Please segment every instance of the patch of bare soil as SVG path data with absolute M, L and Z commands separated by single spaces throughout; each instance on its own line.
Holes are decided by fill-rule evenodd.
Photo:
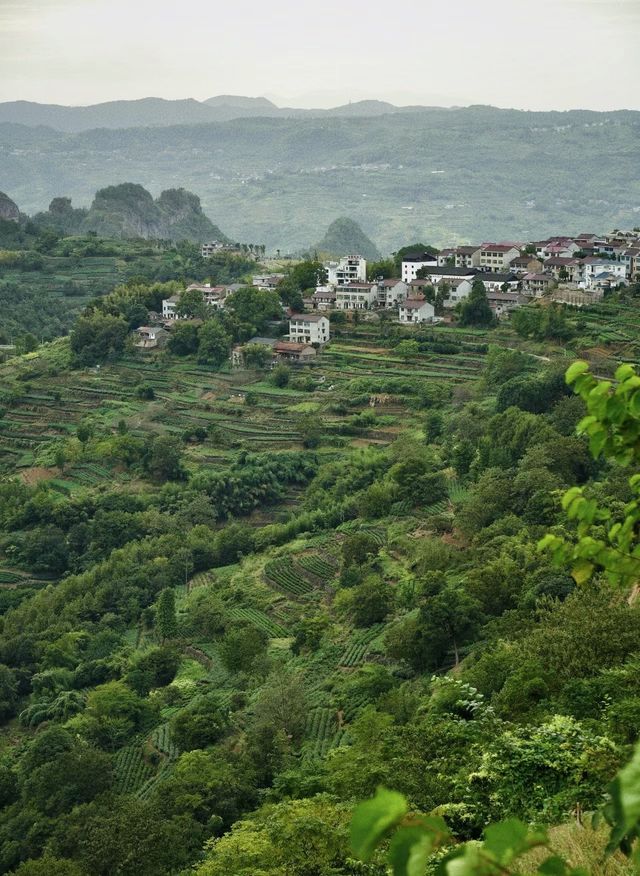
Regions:
M 30 486 L 44 480 L 52 478 L 56 475 L 56 470 L 53 468 L 37 467 L 32 467 L 21 470 L 20 477 L 24 483 Z

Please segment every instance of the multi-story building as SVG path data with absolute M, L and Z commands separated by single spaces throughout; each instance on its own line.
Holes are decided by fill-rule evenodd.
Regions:
M 543 266 L 544 272 L 550 274 L 555 280 L 560 281 L 573 283 L 577 281 L 581 274 L 581 264 L 579 259 L 558 257 L 556 258 L 550 258 L 545 261 Z
M 480 266 L 493 271 L 503 271 L 508 269 L 511 261 L 520 256 L 520 251 L 518 247 L 509 243 L 483 243 L 481 247 L 480 256 Z
M 336 262 L 329 262 L 324 265 L 327 271 L 327 284 L 338 287 L 353 283 L 362 283 L 366 282 L 366 260 L 358 255 L 348 255 L 343 257 Z
M 403 257 L 401 274 L 403 282 L 407 283 L 416 278 L 417 272 L 424 267 L 437 267 L 438 263 L 438 255 L 427 252 L 417 252 L 415 253 L 408 253 Z
M 401 280 L 389 278 L 378 282 L 378 289 L 377 302 L 378 306 L 385 308 L 392 308 L 398 305 L 398 303 L 407 297 L 409 290 L 408 284 Z
M 549 291 L 555 285 L 555 281 L 552 275 L 545 273 L 528 273 L 522 279 L 522 288 L 525 293 L 539 298 Z
M 324 311 L 329 311 L 335 309 L 336 305 L 336 294 L 335 290 L 324 287 L 318 287 L 312 297 L 312 301 L 311 305 L 315 310 Z
M 224 308 L 225 299 L 230 291 L 230 287 L 192 284 L 184 291 L 189 292 L 195 290 L 201 293 L 203 304 L 214 310 L 220 310 Z M 175 294 L 169 298 L 162 301 L 162 315 L 164 320 L 175 320 L 183 318 L 178 313 L 178 307 L 181 298 L 181 294 Z
M 605 274 L 609 274 L 616 278 L 621 282 L 625 282 L 626 278 L 626 266 L 624 263 L 596 257 L 588 257 L 581 260 L 581 273 L 579 281 L 579 285 L 584 288 L 591 288 L 595 278 L 599 275 Z
M 292 314 L 289 321 L 289 340 L 296 343 L 324 345 L 330 338 L 330 322 L 327 317 L 319 313 L 311 314 Z
M 378 298 L 378 285 L 370 283 L 352 283 L 347 285 L 336 287 L 336 294 L 335 305 L 338 310 L 367 310 L 374 307 Z

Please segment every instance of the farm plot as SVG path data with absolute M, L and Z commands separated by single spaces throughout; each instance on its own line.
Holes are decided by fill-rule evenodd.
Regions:
M 321 581 L 326 582 L 332 579 L 336 573 L 336 569 L 335 564 L 316 554 L 309 554 L 297 558 L 296 562 L 300 567 Z
M 371 644 L 384 628 L 384 624 L 378 624 L 373 626 L 367 630 L 354 634 L 351 639 L 340 659 L 340 666 L 347 668 L 353 668 L 363 663 L 368 653 Z
M 151 741 L 155 749 L 156 749 L 169 760 L 175 760 L 181 753 L 171 738 L 170 727 L 168 722 L 155 728 L 151 736 Z
M 245 621 L 258 629 L 263 630 L 270 638 L 285 638 L 288 634 L 287 630 L 280 624 L 257 609 L 249 607 L 236 607 L 229 610 L 229 614 L 234 620 Z
M 140 746 L 133 745 L 119 750 L 114 757 L 115 790 L 119 793 L 127 794 L 137 792 L 154 774 L 154 768 L 145 761 Z
M 306 733 L 309 740 L 307 748 L 307 758 L 320 758 L 325 756 L 332 747 L 339 742 L 342 735 L 341 728 L 338 727 L 336 712 L 329 708 L 314 708 L 308 713 Z
M 304 597 L 311 593 L 313 588 L 310 582 L 304 577 L 296 566 L 291 557 L 282 557 L 271 561 L 265 565 L 264 572 L 267 582 L 281 590 L 295 597 Z

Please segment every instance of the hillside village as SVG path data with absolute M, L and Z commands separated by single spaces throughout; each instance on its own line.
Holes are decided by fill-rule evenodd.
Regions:
M 542 240 L 478 244 L 402 251 L 400 277 L 372 276 L 367 260 L 358 254 L 348 254 L 336 260 L 325 262 L 315 289 L 307 289 L 300 313 L 283 306 L 283 315 L 289 322 L 285 339 L 254 337 L 232 349 L 230 359 L 233 366 L 241 367 L 244 346 L 258 344 L 271 350 L 273 362 L 309 362 L 330 339 L 331 313 L 348 312 L 375 321 L 384 310 L 401 325 L 452 323 L 475 286 L 479 283 L 497 320 L 536 298 L 578 307 L 596 304 L 605 294 L 626 287 L 640 275 L 640 234 L 637 230 L 626 232 L 616 231 L 601 236 L 587 232 L 572 236 L 555 236 Z M 190 316 L 180 309 L 181 292 L 162 300 L 162 314 L 152 314 L 156 324 L 137 328 L 139 349 L 152 349 L 164 344 L 173 324 Z M 209 313 L 224 310 L 227 298 L 242 288 L 242 284 L 215 285 L 191 283 L 184 292 L 199 296 Z M 277 292 L 287 275 L 283 273 L 260 273 L 252 276 L 252 285 L 259 290 Z M 201 246 L 203 260 L 229 247 L 216 240 Z

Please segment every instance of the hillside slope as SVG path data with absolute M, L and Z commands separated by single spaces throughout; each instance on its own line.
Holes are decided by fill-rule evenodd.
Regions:
M 319 253 L 337 257 L 347 254 L 358 254 L 369 260 L 375 260 L 381 256 L 375 245 L 356 222 L 347 217 L 340 217 L 331 223 L 322 239 L 316 243 L 313 249 Z
M 406 112 L 361 118 L 246 118 L 219 124 L 112 131 L 96 130 L 66 136 L 44 130 L 38 138 L 27 140 L 34 130 L 0 125 L 0 187 L 29 213 L 44 208 L 53 197 L 65 193 L 79 206 L 88 206 L 96 190 L 123 179 L 134 179 L 155 194 L 179 184 L 198 193 L 205 209 L 233 239 L 261 240 L 270 247 L 293 251 L 308 247 L 337 215 L 347 215 L 364 226 L 383 252 L 392 251 L 408 239 L 439 243 L 536 237 L 566 229 L 575 233 L 590 227 L 631 227 L 639 222 L 640 184 L 637 161 L 640 112 L 527 113 L 476 107 L 467 109 Z

